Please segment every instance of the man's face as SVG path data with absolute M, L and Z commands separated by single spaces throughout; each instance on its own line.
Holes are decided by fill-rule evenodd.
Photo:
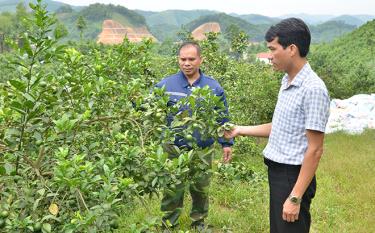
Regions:
M 290 46 L 286 47 L 285 49 L 280 45 L 278 41 L 278 37 L 275 38 L 275 39 L 270 42 L 267 42 L 267 46 L 269 49 L 271 53 L 271 62 L 275 70 L 282 71 L 287 71 L 289 65 L 291 61 L 291 53 Z
M 179 55 L 178 60 L 179 62 L 179 66 L 181 70 L 187 78 L 193 78 L 196 76 L 195 75 L 199 74 L 199 68 L 202 62 L 201 58 L 198 54 L 197 49 L 193 46 L 186 46 L 181 49 Z

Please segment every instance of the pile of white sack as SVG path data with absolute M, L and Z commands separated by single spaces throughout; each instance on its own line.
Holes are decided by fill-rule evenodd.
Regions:
M 351 98 L 343 100 L 337 99 L 332 99 L 330 106 L 330 115 L 326 129 L 326 133 L 331 133 L 337 131 L 342 131 L 346 132 L 350 134 L 361 134 L 366 128 L 375 129 L 375 94 L 368 95 L 364 94 L 360 94 L 351 97 Z

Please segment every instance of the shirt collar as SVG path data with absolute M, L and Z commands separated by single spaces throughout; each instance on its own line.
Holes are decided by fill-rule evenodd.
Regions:
M 183 87 L 187 88 L 186 87 L 190 86 L 190 85 L 187 78 L 182 71 L 178 72 L 180 73 L 181 79 L 180 79 L 182 87 Z M 197 86 L 203 77 L 203 74 L 201 70 L 199 68 L 199 73 L 200 75 L 196 81 L 191 85 L 193 86 Z
M 311 67 L 308 62 L 307 62 L 297 74 L 290 84 L 289 86 L 288 83 L 288 76 L 289 75 L 285 74 L 282 80 L 282 89 L 284 89 L 284 90 L 290 87 L 290 86 L 294 86 L 298 87 L 302 86 L 303 83 L 305 79 L 306 75 L 307 72 L 308 74 L 311 69 Z

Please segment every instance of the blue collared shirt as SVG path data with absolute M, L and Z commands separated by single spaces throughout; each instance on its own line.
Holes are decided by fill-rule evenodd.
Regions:
M 168 106 L 171 106 L 175 104 L 182 98 L 186 97 L 190 95 L 193 87 L 197 87 L 202 88 L 208 85 L 215 95 L 220 97 L 224 103 L 226 109 L 226 113 L 228 113 L 228 107 L 225 94 L 223 89 L 218 82 L 214 79 L 204 74 L 200 71 L 200 76 L 191 86 L 183 73 L 181 71 L 173 75 L 165 78 L 158 83 L 156 87 L 160 88 L 164 87 L 166 92 L 169 96 Z M 200 132 L 194 132 L 193 136 L 197 141 L 197 145 L 203 148 L 211 146 L 214 142 L 214 138 L 210 138 L 206 140 L 201 140 Z M 176 137 L 175 144 L 180 147 L 189 147 L 186 141 Z M 233 140 L 228 141 L 222 138 L 219 138 L 219 143 L 224 147 L 233 145 Z M 226 117 L 221 123 L 223 124 L 229 120 Z
M 277 104 L 274 113 L 272 121 L 272 127 L 268 143 L 263 153 L 266 158 L 279 163 L 294 165 L 298 165 L 302 164 L 308 144 L 306 134 L 306 130 L 312 130 L 324 132 L 328 120 L 329 114 L 330 98 L 326 87 L 324 83 L 311 68 L 307 62 L 288 86 L 288 75 L 285 75 L 282 80 L 282 84 L 279 92 Z

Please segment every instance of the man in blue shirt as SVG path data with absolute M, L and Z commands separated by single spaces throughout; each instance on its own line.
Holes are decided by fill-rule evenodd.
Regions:
M 178 61 L 181 72 L 165 78 L 155 86 L 160 88 L 164 87 L 166 92 L 169 96 L 168 106 L 173 106 L 182 98 L 190 95 L 193 87 L 198 87 L 202 88 L 208 85 L 215 95 L 220 96 L 228 112 L 226 98 L 223 89 L 217 81 L 212 78 L 207 76 L 201 72 L 200 67 L 202 61 L 199 44 L 192 42 L 185 42 L 180 47 L 178 53 Z M 192 199 L 192 209 L 190 215 L 192 221 L 192 227 L 199 229 L 205 229 L 204 219 L 208 214 L 208 205 L 209 201 L 208 194 L 210 175 L 206 172 L 190 183 L 190 192 Z M 171 192 L 164 192 L 163 199 L 161 205 L 161 209 L 165 214 L 163 218 L 165 224 L 168 220 L 175 227 L 179 216 L 180 216 L 183 203 L 185 184 L 180 184 Z M 223 158 L 224 162 L 230 161 L 232 152 L 231 147 L 234 141 L 228 141 L 221 138 L 218 142 L 222 145 L 223 151 Z M 202 140 L 199 133 L 192 135 L 195 137 L 197 144 L 200 148 L 207 148 L 212 146 L 215 140 L 211 138 Z M 174 145 L 181 148 L 190 148 L 187 142 L 180 138 L 176 138 Z M 170 154 L 170 157 L 178 157 L 179 155 L 173 146 L 165 146 L 165 150 Z M 213 154 L 209 154 L 204 158 L 211 168 Z
M 316 182 L 315 175 L 323 150 L 324 133 L 329 114 L 330 99 L 325 84 L 311 68 L 306 58 L 309 48 L 311 37 L 309 29 L 301 19 L 289 18 L 282 21 L 269 29 L 266 34 L 267 45 L 271 52 L 271 61 L 275 70 L 287 72 L 282 80 L 277 103 L 271 123 L 254 126 L 237 126 L 231 131 L 225 133 L 226 137 L 230 138 L 240 135 L 264 137 L 269 137 L 267 145 L 263 152 L 265 159 L 265 163 L 268 167 L 268 178 L 270 190 L 270 233 L 309 233 L 311 220 L 310 205 L 316 190 Z

